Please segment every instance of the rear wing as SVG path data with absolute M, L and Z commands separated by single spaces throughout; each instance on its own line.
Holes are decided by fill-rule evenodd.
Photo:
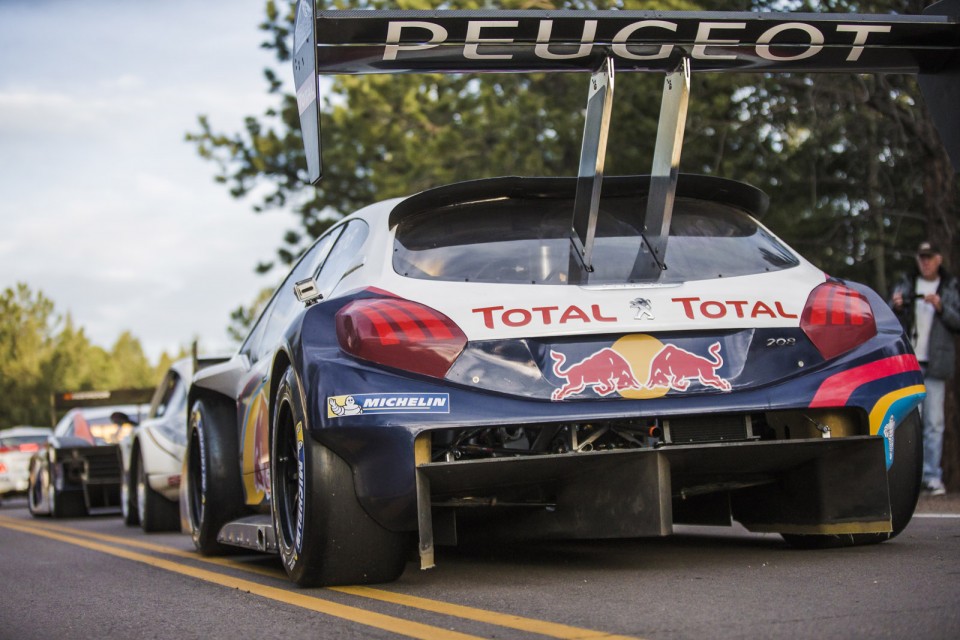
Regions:
M 58 418 L 71 409 L 79 407 L 97 407 L 119 405 L 149 405 L 154 393 L 154 388 L 133 388 L 109 390 L 63 391 L 54 393 L 51 398 L 51 408 L 54 425 Z
M 52 400 L 53 408 L 58 412 L 64 412 L 70 409 L 80 407 L 95 407 L 117 405 L 132 405 L 149 404 L 155 389 L 151 388 L 134 388 L 110 390 L 101 390 L 57 392 L 53 396 Z
M 960 169 L 960 0 L 941 0 L 918 15 L 767 12 L 695 12 L 552 10 L 401 11 L 371 10 L 315 11 L 315 0 L 299 0 L 294 32 L 293 63 L 295 84 L 310 181 L 316 184 L 322 175 L 318 90 L 318 76 L 330 74 L 524 72 L 579 72 L 591 74 L 580 174 L 584 185 L 573 226 L 575 243 L 588 271 L 592 221 L 590 212 L 598 201 L 615 72 L 657 72 L 666 74 L 660 126 L 651 175 L 660 186 L 652 191 L 647 227 L 652 233 L 651 251 L 662 269 L 664 233 L 669 227 L 672 181 L 674 186 L 684 128 L 690 74 L 704 72 L 902 73 L 918 75 L 923 96 L 955 168 Z

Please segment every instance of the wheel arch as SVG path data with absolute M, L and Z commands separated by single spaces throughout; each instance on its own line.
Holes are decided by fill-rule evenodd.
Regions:
M 286 349 L 279 349 L 276 354 L 270 370 L 269 399 L 269 408 L 268 451 L 272 451 L 275 427 L 274 420 L 277 399 L 282 379 L 287 369 L 292 366 L 293 361 Z M 294 370 L 294 374 L 300 385 L 300 377 Z
M 198 400 L 202 400 L 207 403 L 219 405 L 229 410 L 228 414 L 232 421 L 231 425 L 235 430 L 237 426 L 236 408 L 236 404 L 234 400 L 227 395 L 219 391 L 197 385 L 191 385 L 188 395 L 188 401 L 187 406 L 192 411 L 193 406 Z
M 271 369 L 269 399 L 271 410 L 271 420 L 277 397 L 282 377 L 288 367 L 292 366 L 292 359 L 289 354 L 285 349 L 279 349 L 275 357 Z

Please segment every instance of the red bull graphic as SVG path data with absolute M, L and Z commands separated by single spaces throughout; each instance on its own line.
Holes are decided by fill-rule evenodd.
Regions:
M 697 355 L 671 344 L 667 345 L 652 359 L 646 388 L 665 387 L 681 392 L 687 390 L 691 380 L 697 380 L 704 385 L 727 391 L 731 389 L 730 383 L 717 375 L 716 371 L 723 365 L 723 359 L 720 354 L 721 346 L 720 342 L 715 342 L 708 349 L 712 359 Z
M 691 352 L 672 344 L 665 344 L 649 335 L 632 334 L 623 337 L 610 346 L 599 350 L 576 363 L 565 367 L 566 355 L 552 349 L 550 353 L 553 363 L 552 372 L 563 384 L 552 392 L 552 398 L 556 402 L 591 390 L 602 398 L 616 393 L 621 397 L 632 399 L 645 399 L 661 397 L 671 391 L 686 392 L 694 381 L 705 387 L 726 391 L 731 389 L 731 383 L 717 373 L 724 364 L 720 342 L 713 343 L 708 349 L 709 357 Z
M 562 400 L 571 395 L 579 393 L 589 387 L 601 396 L 607 396 L 614 392 L 629 389 L 638 389 L 642 386 L 635 376 L 629 362 L 621 355 L 611 348 L 604 348 L 579 362 L 563 369 L 566 358 L 564 354 L 551 350 L 550 357 L 554 360 L 553 371 L 556 376 L 566 381 L 564 385 L 553 392 L 552 400 Z

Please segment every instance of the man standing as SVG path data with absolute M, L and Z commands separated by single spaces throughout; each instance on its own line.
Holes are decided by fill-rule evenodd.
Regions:
M 946 381 L 952 378 L 954 373 L 955 353 L 953 332 L 960 331 L 960 295 L 957 280 L 946 271 L 942 264 L 942 254 L 933 243 L 926 241 L 919 245 L 916 256 L 917 269 L 894 289 L 890 303 L 911 341 L 922 371 L 927 394 L 923 402 L 921 412 L 923 424 L 923 486 L 928 495 L 942 495 L 946 493 L 942 478 L 941 461 L 944 426 L 944 409 Z

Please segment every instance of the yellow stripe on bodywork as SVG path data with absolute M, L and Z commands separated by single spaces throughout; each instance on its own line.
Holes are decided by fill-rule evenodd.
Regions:
M 889 410 L 894 403 L 910 396 L 921 396 L 926 393 L 924 385 L 915 385 L 894 391 L 883 396 L 880 399 L 874 406 L 869 415 L 870 431 L 871 436 L 879 434 L 882 428 Z M 921 398 L 916 402 L 919 404 Z

